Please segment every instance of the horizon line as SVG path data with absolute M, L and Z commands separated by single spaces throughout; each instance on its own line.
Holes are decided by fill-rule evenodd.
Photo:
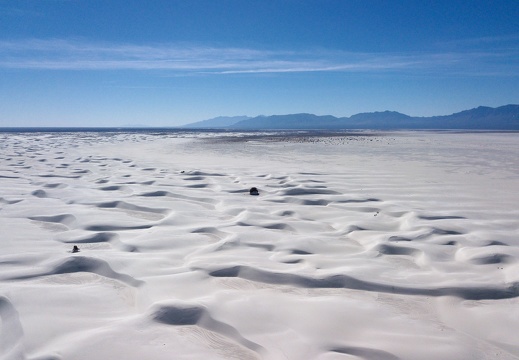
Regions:
M 170 125 L 154 126 L 141 124 L 131 125 L 109 126 L 0 126 L 0 131 L 4 130 L 21 129 L 180 129 L 184 130 L 195 129 L 201 129 L 203 128 L 188 128 L 186 126 L 223 117 L 228 118 L 243 116 L 247 117 L 247 120 L 262 117 L 305 115 L 312 115 L 318 117 L 330 116 L 339 119 L 349 119 L 354 116 L 362 114 L 366 114 L 395 113 L 413 118 L 418 118 L 422 119 L 440 117 L 451 116 L 463 112 L 483 108 L 496 109 L 509 106 L 519 106 L 519 104 L 507 104 L 493 107 L 481 105 L 473 108 L 463 110 L 445 115 L 419 116 L 412 116 L 392 110 L 375 111 L 355 113 L 349 116 L 337 116 L 329 114 L 319 115 L 312 113 L 294 113 L 284 114 L 262 115 L 252 116 L 244 115 L 224 116 L 220 115 L 208 119 L 200 120 L 181 125 Z M 233 128 L 221 127 L 208 127 L 203 129 L 227 130 L 228 130 Z

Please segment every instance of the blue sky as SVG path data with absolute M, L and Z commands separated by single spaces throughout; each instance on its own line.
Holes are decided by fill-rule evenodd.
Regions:
M 443 115 L 483 105 L 495 107 L 519 101 L 519 1 L 396 0 L 155 0 L 0 0 L 0 126 L 116 126 L 138 124 L 154 126 L 174 126 L 218 116 L 283 114 L 307 112 L 322 115 L 348 116 L 362 112 L 393 110 L 416 116 Z

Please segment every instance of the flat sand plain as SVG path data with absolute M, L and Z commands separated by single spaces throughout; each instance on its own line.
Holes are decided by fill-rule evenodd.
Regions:
M 377 359 L 519 359 L 519 133 L 392 132 L 388 133 L 166 133 L 148 131 L 140 133 L 0 133 L 0 359 L 9 359 Z M 252 186 L 259 188 L 259 196 L 248 195 Z

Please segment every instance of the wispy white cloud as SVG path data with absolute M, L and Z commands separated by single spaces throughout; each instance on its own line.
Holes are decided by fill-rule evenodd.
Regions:
M 513 74 L 517 75 L 519 50 L 514 50 L 485 52 L 481 51 L 467 52 L 459 51 L 420 53 L 358 53 L 339 51 L 314 50 L 310 51 L 275 51 L 241 48 L 224 48 L 189 45 L 174 45 L 166 44 L 144 45 L 99 43 L 74 40 L 50 39 L 28 39 L 20 41 L 0 41 L 0 68 L 46 70 L 142 70 L 165 70 L 176 73 L 187 74 L 246 74 L 269 73 L 312 72 L 439 72 L 479 75 L 487 73 L 508 75 Z
M 506 48 L 512 46 L 516 48 L 519 43 L 519 34 L 508 34 L 510 35 L 494 36 L 485 36 L 481 37 L 460 39 L 442 42 L 437 45 L 442 46 L 451 46 L 467 48 L 474 48 L 483 47 L 487 49 L 490 48 L 500 49 L 501 48 Z

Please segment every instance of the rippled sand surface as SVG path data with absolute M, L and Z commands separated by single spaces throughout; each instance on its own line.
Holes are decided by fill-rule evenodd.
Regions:
M 444 133 L 418 132 L 326 134 L 214 134 L 145 132 L 137 133 L 0 133 L 0 359 L 9 359 L 389 359 L 518 359 L 519 317 L 519 133 Z M 249 188 L 258 187 L 259 196 L 249 196 Z

